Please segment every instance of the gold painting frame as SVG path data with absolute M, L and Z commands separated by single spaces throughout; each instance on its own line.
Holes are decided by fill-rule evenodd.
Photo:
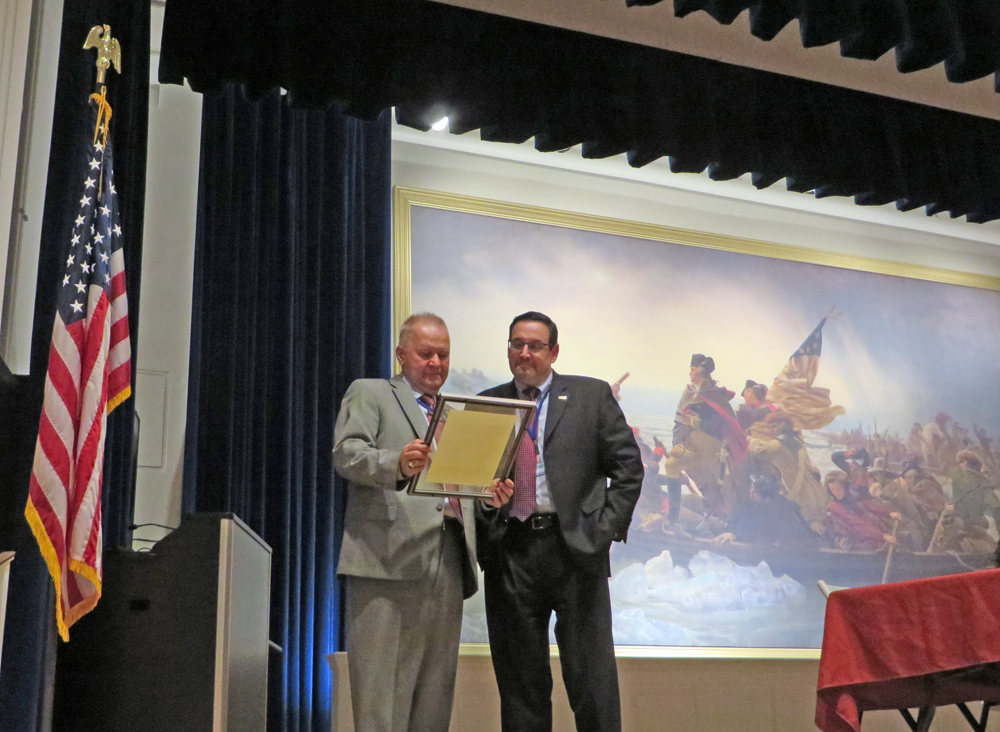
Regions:
M 1000 278 L 921 265 L 812 249 L 722 234 L 717 234 L 548 208 L 423 189 L 395 186 L 393 196 L 392 302 L 392 326 L 394 334 L 411 312 L 411 241 L 410 208 L 418 206 L 469 213 L 684 245 L 784 260 L 956 285 L 1000 292 Z
M 411 212 L 414 207 L 426 207 L 662 242 L 789 261 L 906 278 L 1000 292 L 1000 277 L 996 277 L 883 259 L 865 257 L 659 225 L 429 190 L 395 186 L 393 198 L 392 300 L 392 327 L 395 334 L 404 320 L 412 313 L 411 264 Z M 816 660 L 821 650 L 812 648 L 769 648 L 682 646 L 642 646 L 616 645 L 616 656 L 634 658 L 684 658 Z M 462 655 L 489 656 L 488 643 L 462 643 Z M 820 592 L 815 587 L 806 590 Z

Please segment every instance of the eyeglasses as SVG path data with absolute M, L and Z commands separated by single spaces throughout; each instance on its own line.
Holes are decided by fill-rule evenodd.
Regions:
M 515 352 L 520 352 L 527 346 L 530 353 L 539 353 L 550 345 L 540 341 L 526 341 L 519 339 L 513 339 L 508 342 L 509 349 Z

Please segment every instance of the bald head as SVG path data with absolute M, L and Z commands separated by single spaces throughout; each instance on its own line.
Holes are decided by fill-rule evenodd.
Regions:
M 450 341 L 447 327 L 440 317 L 431 313 L 418 313 L 408 318 L 401 327 L 396 352 L 396 356 L 403 374 L 414 389 L 428 395 L 436 395 L 447 379 L 449 370 L 450 354 Z
M 439 326 L 447 331 L 447 327 L 445 321 L 440 317 L 435 314 L 428 312 L 422 312 L 410 316 L 405 320 L 400 329 L 397 343 L 401 345 L 414 336 L 419 325 L 434 325 Z

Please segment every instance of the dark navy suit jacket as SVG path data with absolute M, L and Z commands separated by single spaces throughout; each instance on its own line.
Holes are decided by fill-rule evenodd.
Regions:
M 639 450 L 633 434 L 607 382 L 583 376 L 566 376 L 554 373 L 548 400 L 543 451 L 549 489 L 564 540 L 578 564 L 607 567 L 609 546 L 613 540 L 624 541 L 641 488 L 644 471 Z M 492 509 L 477 501 L 477 554 L 484 571 L 496 559 L 506 529 L 511 502 L 501 509 Z M 515 385 L 513 381 L 481 392 L 482 396 L 518 398 Z

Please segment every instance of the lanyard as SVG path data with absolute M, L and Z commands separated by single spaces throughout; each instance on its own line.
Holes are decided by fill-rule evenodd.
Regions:
M 421 396 L 417 397 L 416 400 L 418 404 L 425 412 L 425 416 L 429 421 L 433 413 L 434 407 L 429 404 L 424 398 L 422 394 Z
M 539 423 L 541 411 L 544 407 L 549 395 L 551 389 L 551 385 L 541 396 L 536 409 L 533 422 L 528 429 L 528 433 L 533 442 L 537 443 Z

